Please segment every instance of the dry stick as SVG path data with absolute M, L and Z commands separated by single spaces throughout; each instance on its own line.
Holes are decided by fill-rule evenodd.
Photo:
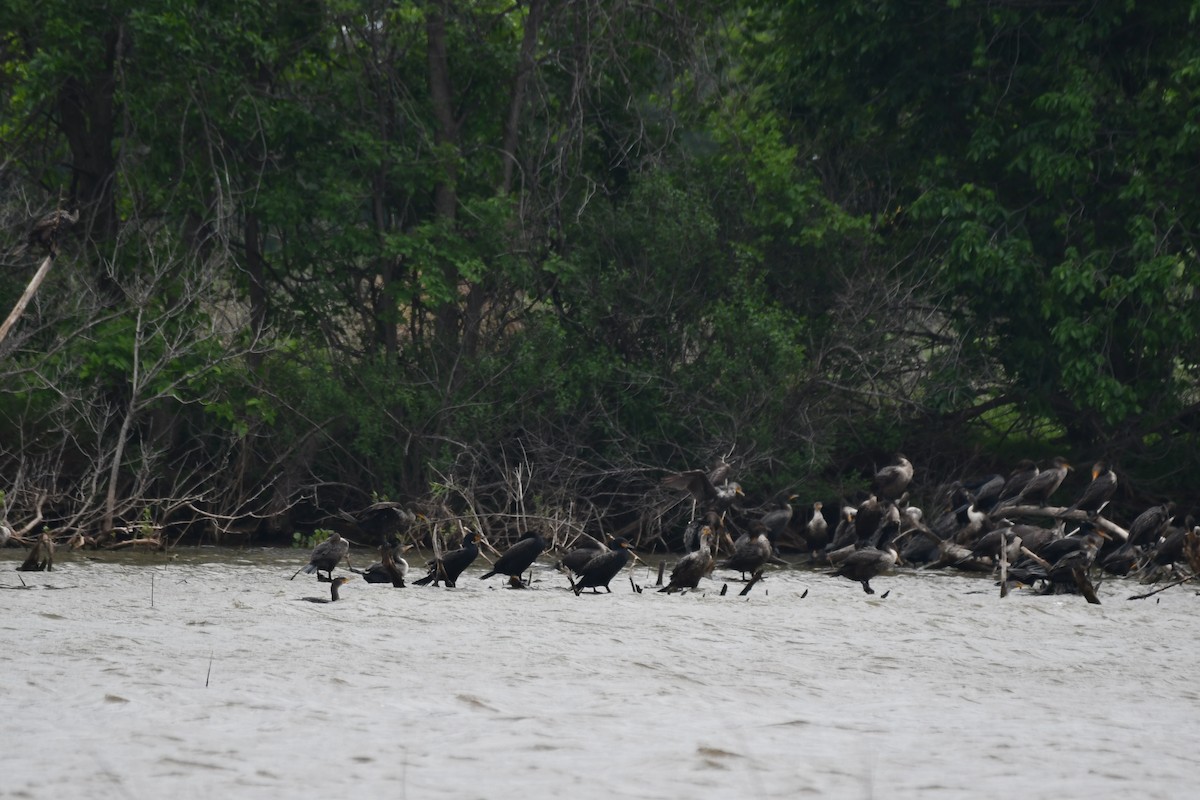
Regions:
M 663 582 L 665 566 L 665 561 L 660 561 L 658 568 L 657 577 L 656 581 L 655 586 L 662 586 Z
M 1165 585 L 1159 588 L 1143 594 L 1135 595 L 1126 598 L 1130 600 L 1145 599 L 1173 587 L 1194 579 L 1197 575 L 1190 575 Z
M 0 344 L 4 341 L 10 330 L 22 315 L 25 309 L 47 275 L 54 260 L 52 252 L 44 258 L 37 271 L 5 321 L 0 327 Z
M 1007 536 L 1005 532 L 1001 530 L 1000 567 L 1000 597 L 1005 598 L 1008 594 L 1007 576 L 1008 572 L 1007 547 Z
M 760 569 L 753 574 L 751 579 L 739 593 L 739 596 L 746 596 L 752 588 L 763 576 L 763 571 Z
M 211 670 L 213 659 L 213 651 L 210 650 L 210 660 L 208 665 L 208 669 L 206 675 L 206 680 L 205 684 L 206 688 L 209 686 L 209 682 L 211 674 Z
M 1021 552 L 1033 560 L 1045 569 L 1050 570 L 1053 566 L 1044 559 L 1034 553 L 1024 546 L 1021 547 Z
M 1080 591 L 1084 596 L 1089 604 L 1101 604 L 1091 583 L 1088 579 L 1084 568 L 1077 566 L 1072 569 L 1072 572 L 1075 582 Z

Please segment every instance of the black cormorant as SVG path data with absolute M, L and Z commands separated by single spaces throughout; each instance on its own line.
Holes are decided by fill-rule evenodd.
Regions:
M 1081 510 L 1091 514 L 1097 514 L 1109 501 L 1117 489 L 1117 476 L 1106 461 L 1102 460 L 1096 462 L 1092 471 L 1092 480 L 1085 489 L 1081 497 L 1066 510 Z
M 1007 477 L 999 498 L 999 504 L 1003 504 L 1018 497 L 1031 480 L 1038 474 L 1039 470 L 1035 462 L 1029 459 L 1022 459 Z
M 1019 495 L 1014 505 L 1032 505 L 1043 506 L 1047 504 L 1050 498 L 1059 487 L 1069 471 L 1074 468 L 1062 457 L 1054 457 L 1053 462 L 1053 467 L 1039 472 L 1029 481 Z
M 309 563 L 292 575 L 293 580 L 301 571 L 310 574 L 315 572 L 319 581 L 327 581 L 332 580 L 332 571 L 348 553 L 349 543 L 335 530 L 328 539 L 314 547 L 310 555 Z M 326 571 L 327 578 L 321 578 L 320 571 Z
M 461 548 L 445 553 L 439 558 L 427 563 L 427 575 L 414 581 L 414 585 L 427 585 L 431 583 L 435 586 L 442 581 L 449 588 L 456 588 L 456 581 L 463 571 L 473 563 L 479 554 L 479 544 L 483 536 L 477 531 L 469 531 L 463 536 Z
M 600 586 L 610 593 L 609 583 L 627 564 L 631 556 L 632 544 L 622 537 L 617 537 L 610 542 L 608 550 L 594 557 L 575 571 L 577 578 L 573 584 L 573 591 L 577 596 L 586 588 L 592 588 L 594 593 Z
M 497 574 L 506 575 L 519 580 L 522 573 L 531 566 L 536 559 L 545 549 L 545 542 L 537 532 L 526 532 L 519 541 L 507 549 L 497 560 L 489 571 L 479 577 L 485 580 Z
M 1157 542 L 1170 521 L 1174 510 L 1174 502 L 1148 507 L 1131 524 L 1128 530 L 1127 544 L 1134 546 L 1152 546 Z
M 361 572 L 364 580 L 369 583 L 376 584 L 391 584 L 397 587 L 404 587 L 404 581 L 409 569 L 409 564 L 401 555 L 401 546 L 398 540 L 392 538 L 381 546 L 381 556 L 384 560 L 371 565 Z M 392 562 L 390 570 L 387 561 Z
M 580 572 L 581 568 L 594 558 L 606 552 L 606 548 L 598 542 L 589 539 L 585 544 L 573 549 L 565 554 L 556 566 L 561 570 L 568 570 L 577 576 Z

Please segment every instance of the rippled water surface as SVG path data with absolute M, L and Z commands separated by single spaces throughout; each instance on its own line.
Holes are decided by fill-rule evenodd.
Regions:
M 511 591 L 468 572 L 456 590 L 370 586 L 355 578 L 336 605 L 301 602 L 303 596 L 327 596 L 327 583 L 287 578 L 305 557 L 297 551 L 183 551 L 176 557 L 67 556 L 52 573 L 15 573 L 16 550 L 0 559 L 0 697 L 7 729 L 0 755 L 0 798 L 141 798 L 345 796 L 397 798 L 590 797 L 1177 798 L 1194 796 L 1199 727 L 1197 594 L 1183 585 L 1149 600 L 1125 601 L 1137 585 L 1110 581 L 1100 588 L 1100 607 L 1076 597 L 998 596 L 988 579 L 905 571 L 872 582 L 888 598 L 867 597 L 855 583 L 800 569 L 774 571 L 745 598 L 717 595 L 724 576 L 685 596 L 633 592 L 623 574 L 608 595 L 573 597 L 554 571 L 539 572 L 532 591 Z M 643 585 L 654 581 L 642 566 L 633 575 Z

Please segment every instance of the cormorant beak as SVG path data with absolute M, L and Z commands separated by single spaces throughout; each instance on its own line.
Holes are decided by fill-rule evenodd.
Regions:
M 1095 465 L 1092 470 L 1092 479 L 1094 480 L 1100 476 L 1101 471 L 1098 465 Z

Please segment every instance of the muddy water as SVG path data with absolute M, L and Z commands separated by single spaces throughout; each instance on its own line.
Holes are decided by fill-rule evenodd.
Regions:
M 411 798 L 480 798 L 501 796 L 643 797 L 1174 798 L 1193 796 L 1200 699 L 1195 667 L 1200 658 L 1200 596 L 1183 586 L 1146 601 L 1126 602 L 1132 584 L 1105 583 L 1099 607 L 1075 597 L 996 596 L 989 581 L 976 578 L 903 572 L 874 582 L 889 598 L 867 597 L 856 584 L 803 570 L 774 572 L 746 598 L 718 597 L 719 581 L 685 597 L 633 592 L 623 575 L 610 595 L 573 597 L 554 572 L 539 573 L 534 591 L 510 591 L 467 574 L 456 590 L 347 585 L 338 604 L 310 604 L 297 598 L 327 594 L 327 584 L 288 578 L 301 556 L 279 550 L 254 552 L 185 551 L 181 557 L 91 561 L 77 556 L 51 573 L 17 574 L 11 550 L 0 563 L 0 587 L 31 586 L 0 589 L 0 700 L 6 731 L 0 754 L 0 798 L 164 798 L 339 796 Z

